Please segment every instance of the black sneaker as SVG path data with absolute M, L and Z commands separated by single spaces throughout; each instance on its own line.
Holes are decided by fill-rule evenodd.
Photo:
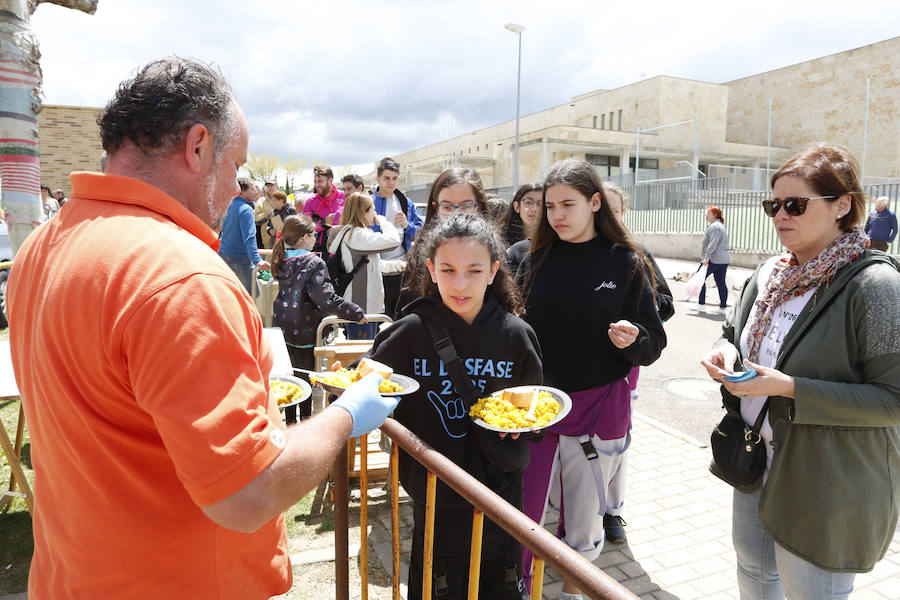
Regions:
M 603 523 L 606 541 L 613 543 L 623 543 L 625 540 L 625 535 L 624 526 L 627 524 L 621 516 L 616 516 L 608 514 L 605 514 L 603 518 Z

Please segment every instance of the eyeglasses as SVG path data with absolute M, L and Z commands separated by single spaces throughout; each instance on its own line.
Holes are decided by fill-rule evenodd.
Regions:
M 381 168 L 384 169 L 391 170 L 399 172 L 400 170 L 400 164 L 397 162 L 392 162 L 388 161 L 381 164 Z
M 833 199 L 837 196 L 823 196 L 819 197 L 789 197 L 782 199 L 775 198 L 762 202 L 762 206 L 767 216 L 774 217 L 779 211 L 783 205 L 788 215 L 799 216 L 805 213 L 808 201 L 816 199 Z
M 521 201 L 522 206 L 526 208 L 537 208 L 542 205 L 542 201 L 533 199 L 525 199 Z
M 456 211 L 459 211 L 463 213 L 474 213 L 478 204 L 473 201 L 468 201 L 457 204 L 449 203 L 438 203 L 438 213 L 442 215 L 449 215 Z

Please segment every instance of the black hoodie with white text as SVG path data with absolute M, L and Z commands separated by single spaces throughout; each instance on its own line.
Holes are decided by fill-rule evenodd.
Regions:
M 403 397 L 394 412 L 394 418 L 431 446 L 516 506 L 521 506 L 521 472 L 529 461 L 528 443 L 524 436 L 514 440 L 476 426 L 468 414 L 472 401 L 459 398 L 448 373 L 433 347 L 433 341 L 424 319 L 445 326 L 475 388 L 475 397 L 480 398 L 507 387 L 542 383 L 542 366 L 539 345 L 535 333 L 527 323 L 504 310 L 492 293 L 488 292 L 481 310 L 471 325 L 445 306 L 437 295 L 421 297 L 406 308 L 407 315 L 377 336 L 368 356 L 390 366 L 398 373 L 414 377 L 421 386 L 415 393 Z M 401 450 L 399 476 L 405 490 L 417 502 L 425 503 L 426 469 Z M 469 504 L 439 480 L 437 491 L 437 506 L 465 506 Z

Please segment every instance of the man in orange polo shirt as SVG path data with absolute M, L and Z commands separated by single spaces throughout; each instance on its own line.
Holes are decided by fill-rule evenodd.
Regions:
M 359 435 L 381 424 L 395 403 L 377 395 L 378 375 L 367 377 L 315 418 L 286 430 L 267 390 L 272 359 L 254 303 L 229 267 L 217 255 L 216 225 L 237 189 L 236 170 L 247 158 L 248 124 L 221 74 L 200 63 L 174 58 L 151 63 L 121 86 L 98 120 L 108 160 L 106 174 L 73 173 L 72 198 L 63 211 L 28 237 L 18 253 L 8 284 L 8 309 L 13 362 L 30 429 L 35 476 L 34 551 L 29 582 L 30 600 L 81 598 L 267 598 L 290 589 L 291 573 L 283 512 L 323 478 L 349 434 Z

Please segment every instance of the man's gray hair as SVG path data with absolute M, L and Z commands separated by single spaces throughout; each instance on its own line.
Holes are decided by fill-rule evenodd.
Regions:
M 229 84 L 218 70 L 196 60 L 169 57 L 149 63 L 140 70 L 135 77 L 122 83 L 114 96 L 101 113 L 97 120 L 104 150 L 111 155 L 128 139 L 146 155 L 152 157 L 165 152 L 173 152 L 183 143 L 186 132 L 195 124 L 203 124 L 212 134 L 216 154 L 220 155 L 237 129 L 237 119 L 232 107 L 233 95 Z

